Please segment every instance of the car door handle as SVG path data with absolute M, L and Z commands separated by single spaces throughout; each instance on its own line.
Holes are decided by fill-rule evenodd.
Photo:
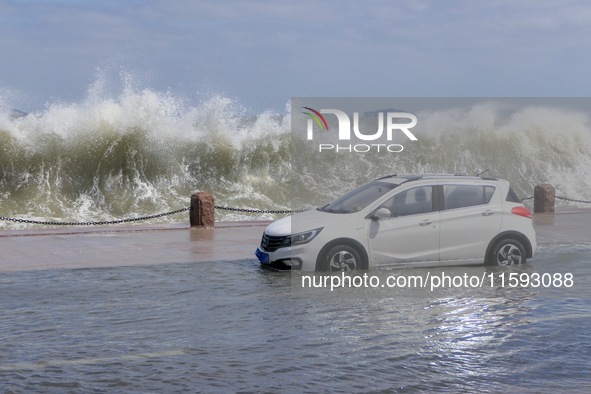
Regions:
M 426 226 L 432 224 L 433 222 L 432 220 L 426 219 L 428 220 L 424 220 L 419 223 L 420 226 Z
M 486 210 L 482 212 L 482 216 L 489 216 L 494 214 L 494 211 L 492 210 Z

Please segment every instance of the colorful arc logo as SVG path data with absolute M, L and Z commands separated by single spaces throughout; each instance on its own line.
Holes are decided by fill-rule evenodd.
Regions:
M 301 107 L 311 112 L 304 111 L 303 113 L 309 116 L 317 123 L 321 130 L 325 130 L 328 131 L 328 125 L 323 115 L 319 112 L 309 107 Z

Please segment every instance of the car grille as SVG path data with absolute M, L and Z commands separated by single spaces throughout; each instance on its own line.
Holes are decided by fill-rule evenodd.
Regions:
M 265 250 L 269 252 L 273 252 L 277 250 L 286 237 L 284 236 L 270 236 L 265 233 L 264 232 L 261 242 L 261 247 Z

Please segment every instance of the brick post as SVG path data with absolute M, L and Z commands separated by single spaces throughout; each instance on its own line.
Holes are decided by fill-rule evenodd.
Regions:
M 196 192 L 191 196 L 190 223 L 190 227 L 214 227 L 215 217 L 215 204 L 213 195 L 205 192 Z
M 548 184 L 541 184 L 534 187 L 534 213 L 555 213 L 555 189 L 552 185 Z

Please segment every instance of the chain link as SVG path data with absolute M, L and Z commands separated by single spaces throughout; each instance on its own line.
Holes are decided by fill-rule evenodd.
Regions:
M 145 220 L 167 216 L 190 210 L 192 208 L 188 207 L 177 210 L 143 217 L 120 219 L 121 220 L 104 221 L 72 222 L 39 221 L 37 220 L 16 218 L 12 217 L 4 217 L 0 216 L 0 221 L 9 221 L 19 223 L 44 225 L 61 226 L 81 226 L 104 225 L 126 223 Z M 242 208 L 237 208 L 221 206 L 216 205 L 215 208 L 217 209 L 240 212 L 257 213 L 286 214 L 291 213 L 303 212 L 307 210 L 265 210 Z
M 298 210 L 265 210 L 255 209 L 241 208 L 237 208 L 222 206 L 217 206 L 216 204 L 215 208 L 218 209 L 230 211 L 242 212 L 253 213 L 263 213 L 280 214 L 295 213 L 307 211 L 310 209 Z
M 570 202 L 581 203 L 591 204 L 591 201 L 585 200 L 575 199 L 559 196 L 555 196 L 555 198 L 561 200 Z M 534 196 L 530 196 L 522 198 L 521 197 L 521 201 L 529 200 L 534 199 Z
M 583 200 L 573 199 L 565 197 L 557 196 L 554 197 L 557 199 L 558 199 L 571 202 L 582 203 L 591 204 L 591 201 Z
M 190 210 L 190 208 L 188 207 L 177 210 L 148 216 L 108 221 L 80 222 L 63 222 L 45 221 L 41 221 L 8 217 L 0 217 L 0 221 L 10 221 L 19 223 L 34 224 L 46 225 L 65 226 L 79 226 L 100 225 L 104 225 L 124 223 L 151 219 L 171 215 Z

